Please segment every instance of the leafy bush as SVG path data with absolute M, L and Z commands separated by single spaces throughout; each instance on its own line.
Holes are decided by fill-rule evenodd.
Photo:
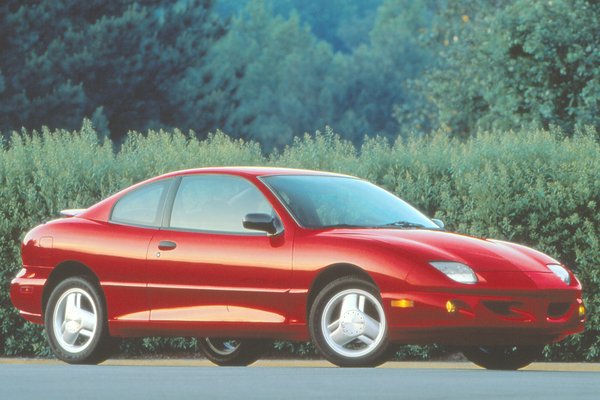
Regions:
M 28 229 L 55 216 L 62 209 L 88 206 L 116 191 L 140 180 L 171 170 L 212 165 L 272 165 L 320 169 L 346 173 L 366 178 L 396 193 L 431 216 L 443 219 L 451 230 L 473 235 L 506 239 L 533 246 L 563 261 L 575 271 L 584 286 L 584 295 L 589 314 L 585 332 L 546 349 L 546 358 L 554 360 L 600 360 L 600 269 L 597 262 L 600 248 L 600 149 L 594 129 L 576 131 L 570 138 L 558 129 L 523 132 L 494 132 L 482 133 L 465 141 L 449 138 L 441 134 L 392 142 L 384 138 L 367 138 L 359 150 L 329 129 L 299 138 L 280 152 L 264 157 L 258 144 L 234 140 L 219 131 L 199 141 L 193 133 L 167 132 L 131 133 L 116 155 L 109 141 L 100 142 L 94 129 L 87 120 L 79 131 L 16 132 L 0 152 L 0 283 L 4 289 L 0 293 L 0 355 L 49 355 L 41 328 L 25 322 L 17 314 L 10 302 L 7 289 L 11 279 L 20 267 L 19 242 Z M 181 351 L 196 352 L 195 339 L 146 339 L 126 341 L 122 348 L 128 354 Z M 422 359 L 443 354 L 444 350 L 436 346 L 416 347 L 407 345 L 398 352 L 398 357 Z M 274 353 L 314 356 L 314 348 L 307 344 L 276 343 Z

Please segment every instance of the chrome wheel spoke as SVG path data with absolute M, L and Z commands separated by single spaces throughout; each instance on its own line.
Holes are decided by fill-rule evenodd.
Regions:
M 374 342 L 374 340 L 370 338 L 365 335 L 361 335 L 357 337 L 358 340 L 365 344 L 369 346 L 373 344 Z
M 80 335 L 90 338 L 93 336 L 93 332 L 89 330 L 85 329 L 81 329 L 79 332 L 79 336 Z
M 234 351 L 239 347 L 239 343 L 237 341 L 233 340 L 228 340 L 223 343 L 223 347 L 227 350 L 226 351 L 232 352 Z
M 211 351 L 215 353 L 223 356 L 227 356 L 232 354 L 237 351 L 241 344 L 239 340 L 229 339 L 204 338 L 204 340 L 208 346 Z
M 339 327 L 328 336 L 339 346 L 344 346 L 353 341 L 356 338 L 353 336 L 349 336 L 344 333 L 341 327 Z
M 340 325 L 340 321 L 339 319 L 331 323 L 327 326 L 328 331 L 331 332 L 335 331 Z
M 76 293 L 75 296 L 75 305 L 76 309 L 80 310 L 81 308 L 81 300 L 82 296 L 81 293 Z
M 76 296 L 74 293 L 70 294 L 66 297 L 66 304 L 64 308 L 65 312 L 64 313 L 64 319 L 62 320 L 66 321 L 72 319 L 72 316 L 76 307 Z
M 97 333 L 98 317 L 98 309 L 91 294 L 82 288 L 74 287 L 64 292 L 57 301 L 53 313 L 53 320 L 52 327 L 55 339 L 63 350 L 72 353 L 80 353 L 89 347 Z
M 362 312 L 364 312 L 365 304 L 366 299 L 365 296 L 361 295 L 358 299 L 358 310 Z
M 358 295 L 353 293 L 347 295 L 343 298 L 340 311 L 340 315 L 341 317 L 348 311 L 357 310 Z
M 88 330 L 92 331 L 95 329 L 96 323 L 96 317 L 93 313 L 83 310 L 79 309 L 78 313 L 81 319 L 81 327 Z
M 373 318 L 366 314 L 363 314 L 365 325 L 364 334 L 368 337 L 373 339 L 377 337 L 379 334 L 381 327 L 380 328 L 380 323 Z
M 72 332 L 67 329 L 65 329 L 62 334 L 62 338 L 67 344 L 72 345 L 75 343 L 79 335 L 77 332 Z
M 330 349 L 342 357 L 356 358 L 366 356 L 376 351 L 385 339 L 386 321 L 384 310 L 378 297 L 366 290 L 358 288 L 350 288 L 335 293 L 328 301 L 324 307 L 321 316 L 321 332 Z

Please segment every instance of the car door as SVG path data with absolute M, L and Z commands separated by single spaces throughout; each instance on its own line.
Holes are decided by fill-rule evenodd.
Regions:
M 243 228 L 242 218 L 249 213 L 275 213 L 271 205 L 253 183 L 241 177 L 222 174 L 199 174 L 182 177 L 172 201 L 172 210 L 165 220 L 165 227 L 154 235 L 149 247 L 148 266 L 148 282 L 151 310 L 151 320 L 155 323 L 185 322 L 179 329 L 195 329 L 193 323 L 208 324 L 221 322 L 230 327 L 240 323 L 272 324 L 283 324 L 286 318 L 287 296 L 290 287 L 292 242 L 285 231 L 277 235 Z M 220 332 L 225 333 L 225 326 L 221 326 Z
M 108 223 L 103 224 L 89 225 L 95 229 L 89 232 L 86 238 L 88 256 L 82 256 L 81 260 L 89 265 L 94 266 L 100 277 L 106 300 L 109 320 L 119 323 L 138 322 L 148 322 L 150 313 L 147 291 L 147 274 L 146 268 L 148 247 L 153 236 L 158 230 L 162 222 L 164 205 L 175 179 L 164 179 L 140 186 L 126 193 L 114 205 Z

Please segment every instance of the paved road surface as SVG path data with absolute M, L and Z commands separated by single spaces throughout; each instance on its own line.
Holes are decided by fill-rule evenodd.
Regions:
M 468 363 L 387 363 L 380 369 L 349 369 L 331 368 L 324 362 L 289 362 L 265 361 L 248 368 L 227 368 L 210 366 L 205 362 L 173 361 L 139 361 L 117 360 L 98 366 L 71 366 L 55 362 L 8 360 L 0 360 L 0 399 L 38 399 L 42 400 L 67 399 L 108 399 L 112 400 L 131 399 L 171 399 L 175 400 L 192 399 L 327 399 L 331 400 L 362 399 L 415 399 L 466 400 L 493 399 L 600 400 L 600 366 L 596 364 L 533 364 L 528 370 L 513 372 L 488 371 L 476 368 Z

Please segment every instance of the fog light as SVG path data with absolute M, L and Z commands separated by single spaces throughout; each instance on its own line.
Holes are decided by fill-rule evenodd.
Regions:
M 413 300 L 407 299 L 400 299 L 396 300 L 392 300 L 391 303 L 392 307 L 403 308 L 410 308 L 414 307 L 414 303 Z
M 446 303 L 446 309 L 448 313 L 454 313 L 457 311 L 457 307 L 455 303 L 451 300 L 448 300 Z
M 579 307 L 578 311 L 579 313 L 579 317 L 584 317 L 586 312 L 585 306 L 582 304 L 580 304 Z

